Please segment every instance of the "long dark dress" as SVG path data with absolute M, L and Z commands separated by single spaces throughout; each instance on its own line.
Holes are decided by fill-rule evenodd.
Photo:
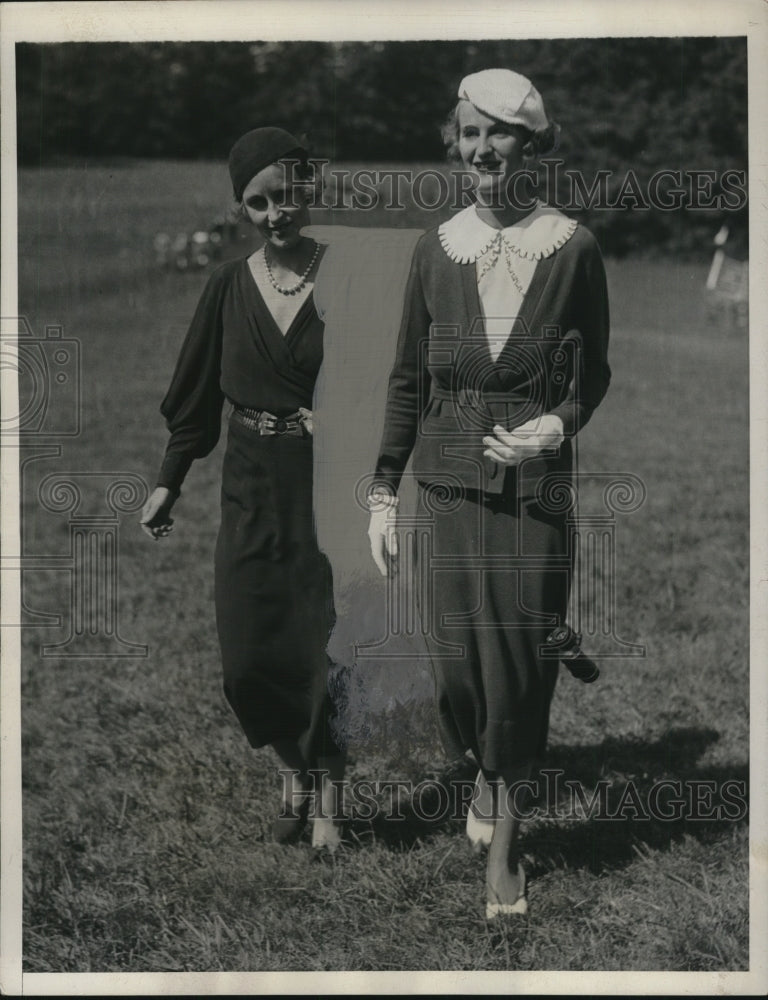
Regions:
M 251 745 L 257 747 L 283 739 L 297 740 L 306 760 L 339 752 L 328 725 L 334 710 L 327 692 L 327 639 L 334 620 L 330 566 L 316 544 L 312 512 L 312 438 L 283 435 L 263 436 L 231 418 L 222 474 L 221 519 L 215 554 L 215 604 L 223 670 L 224 692 Z M 161 410 L 172 434 L 157 483 L 177 492 L 193 459 L 208 455 L 219 439 L 223 400 L 283 417 L 311 404 L 314 384 L 322 359 L 323 326 L 310 295 L 283 336 L 257 288 L 246 259 L 225 263 L 212 274 L 199 303 Z
M 543 755 L 558 664 L 544 655 L 546 635 L 565 620 L 572 568 L 564 487 L 572 481 L 572 437 L 584 426 L 608 389 L 608 297 L 602 260 L 595 239 L 581 226 L 539 260 L 508 339 L 497 360 L 490 355 L 478 293 L 476 260 L 457 262 L 445 252 L 438 231 L 427 232 L 415 250 L 388 398 L 376 476 L 383 485 L 396 493 L 409 457 L 419 486 L 418 554 L 422 621 L 435 673 L 438 716 L 445 748 L 452 757 L 471 749 L 486 772 L 513 777 L 519 765 Z M 512 429 L 545 412 L 561 417 L 566 437 L 562 445 L 512 467 L 503 468 L 484 455 L 483 439 L 497 423 Z

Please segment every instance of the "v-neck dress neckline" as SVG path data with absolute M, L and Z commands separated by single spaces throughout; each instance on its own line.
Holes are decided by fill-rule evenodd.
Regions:
M 549 257 L 538 261 L 509 333 L 499 354 L 494 361 L 486 336 L 485 319 L 480 299 L 477 276 L 477 262 L 462 266 L 461 271 L 464 294 L 468 309 L 470 322 L 463 326 L 465 330 L 475 336 L 482 331 L 485 348 L 492 366 L 505 365 L 505 356 L 514 344 L 532 328 L 534 319 L 545 288 L 552 270 L 553 257 Z M 472 320 L 477 317 L 474 331 Z M 482 326 L 477 330 L 477 323 Z
M 468 334 L 482 334 L 490 365 L 505 367 L 514 345 L 531 329 L 552 269 L 555 251 L 565 244 L 576 230 L 577 222 L 565 216 L 558 210 L 539 202 L 534 210 L 516 225 L 497 230 L 479 218 L 474 205 L 468 207 L 438 228 L 438 236 L 443 250 L 454 262 L 460 264 L 464 295 L 469 321 L 464 327 Z M 511 253 L 535 262 L 535 266 L 518 306 L 508 334 L 495 358 L 488 340 L 485 313 L 481 302 L 478 265 L 496 239 L 500 239 Z M 505 266 L 500 259 L 494 266 Z M 515 243 L 509 241 L 514 235 Z
M 244 266 L 247 272 L 248 282 L 258 303 L 259 312 L 263 314 L 267 321 L 267 325 L 274 338 L 278 338 L 290 352 L 290 346 L 295 339 L 307 314 L 314 308 L 313 289 L 309 292 L 294 316 L 285 332 L 282 331 L 269 308 L 256 280 L 247 258 L 244 258 Z

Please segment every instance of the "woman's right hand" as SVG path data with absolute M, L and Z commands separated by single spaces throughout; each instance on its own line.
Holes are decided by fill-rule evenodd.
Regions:
M 169 516 L 176 498 L 173 493 L 166 487 L 157 487 L 147 501 L 142 511 L 140 522 L 143 531 L 156 541 L 170 533 L 173 529 L 173 519 Z
M 374 562 L 383 576 L 393 576 L 397 571 L 398 547 L 397 522 L 397 508 L 395 504 L 377 507 L 371 511 L 368 533 Z

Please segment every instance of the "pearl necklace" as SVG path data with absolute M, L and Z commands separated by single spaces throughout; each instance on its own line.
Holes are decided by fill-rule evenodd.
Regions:
M 296 284 L 286 289 L 276 281 L 272 272 L 267 254 L 266 245 L 263 247 L 264 259 L 268 278 L 271 285 L 276 291 L 283 295 L 294 295 L 303 289 L 307 282 L 309 276 L 320 253 L 320 244 L 316 244 L 315 250 L 308 266 Z

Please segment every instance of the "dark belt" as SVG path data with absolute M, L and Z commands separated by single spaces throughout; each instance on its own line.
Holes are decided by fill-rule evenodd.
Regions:
M 502 391 L 496 392 L 470 388 L 447 389 L 433 383 L 430 390 L 433 398 L 442 401 L 453 401 L 461 406 L 479 409 L 488 403 L 503 403 L 517 406 L 530 404 L 530 397 Z
M 309 435 L 306 425 L 306 418 L 298 412 L 293 413 L 285 417 L 278 417 L 268 411 L 249 408 L 235 405 L 231 417 L 251 430 L 262 435 L 288 435 L 304 437 Z

